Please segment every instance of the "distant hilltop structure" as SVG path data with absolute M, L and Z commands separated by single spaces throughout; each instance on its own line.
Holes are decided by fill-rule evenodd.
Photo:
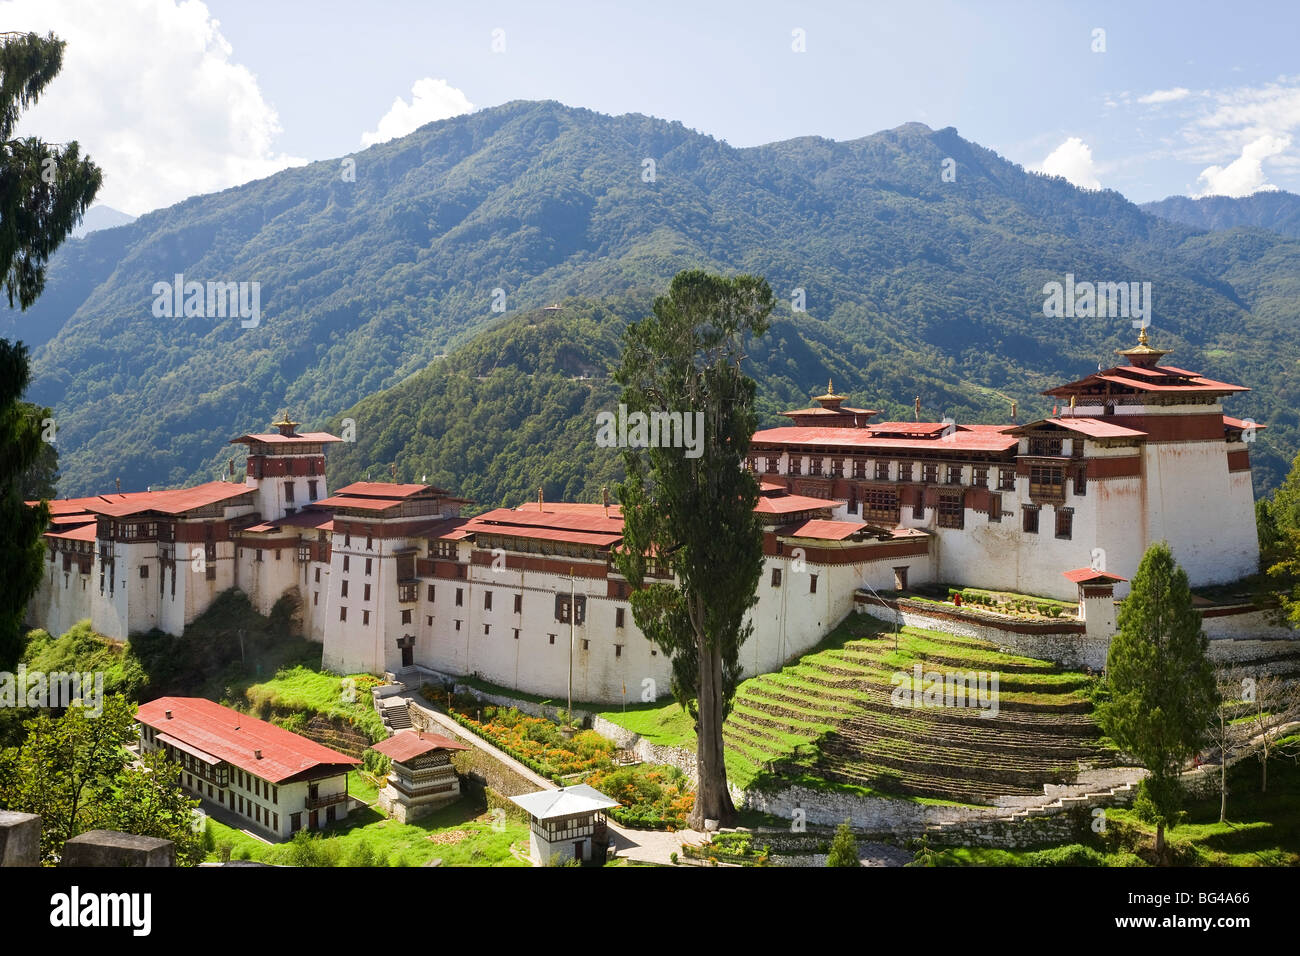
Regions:
M 286 593 L 294 597 L 303 634 L 323 644 L 324 666 L 342 673 L 427 670 L 482 678 L 523 692 L 564 694 L 572 644 L 574 696 L 611 702 L 669 689 L 672 669 L 634 624 L 627 584 L 610 560 L 624 529 L 619 506 L 538 501 L 461 518 L 464 499 L 432 485 L 363 481 L 329 492 L 324 449 L 339 438 L 324 432 L 303 433 L 286 414 L 269 432 L 233 438 L 248 449 L 247 478 L 170 491 L 130 492 L 52 502 L 45 579 L 29 607 L 30 623 L 59 634 L 87 616 L 98 631 L 119 639 L 155 627 L 177 635 L 224 590 L 239 587 L 264 614 Z M 1257 571 L 1258 555 L 1248 443 L 1255 425 L 1223 414 L 1222 400 L 1247 389 L 1159 363 L 1167 353 L 1150 345 L 1144 329 L 1138 345 L 1121 353 L 1127 362 L 1048 390 L 1059 406 L 1054 416 L 1023 424 L 966 425 L 949 422 L 873 422 L 877 411 L 847 406 L 830 381 L 811 407 L 785 412 L 791 424 L 756 432 L 746 465 L 759 479 L 766 564 L 741 661 L 746 675 L 771 671 L 812 646 L 854 609 L 855 593 L 944 582 L 1073 600 L 1101 580 L 1124 587 L 1150 543 L 1166 539 L 1195 586 L 1236 581 Z M 1110 620 L 1088 619 L 1089 630 L 1114 626 Z

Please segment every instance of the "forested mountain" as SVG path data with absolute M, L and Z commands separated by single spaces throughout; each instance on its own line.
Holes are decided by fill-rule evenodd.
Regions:
M 571 299 L 575 315 L 609 315 L 610 348 L 619 322 L 643 309 L 681 267 L 767 275 L 780 301 L 777 328 L 753 355 L 765 413 L 804 400 L 831 376 L 860 403 L 906 416 L 918 394 L 926 417 L 1005 421 L 1014 397 L 1025 416 L 1051 409 L 1038 391 L 1092 370 L 1135 336 L 1127 318 L 1051 319 L 1043 317 L 1044 283 L 1073 274 L 1080 281 L 1151 281 L 1155 343 L 1175 350 L 1170 362 L 1255 387 L 1229 407 L 1272 426 L 1256 444 L 1258 491 L 1278 482 L 1297 446 L 1300 241 L 1249 230 L 1207 234 L 1147 214 L 1115 192 L 1083 192 L 1058 179 L 1033 175 L 956 134 L 912 124 L 846 143 L 810 138 L 739 150 L 673 123 L 636 115 L 610 117 L 553 103 L 518 102 L 435 123 L 347 158 L 316 163 L 163 210 L 64 245 L 52 266 L 46 293 L 27 314 L 0 312 L 0 333 L 36 344 L 31 401 L 56 408 L 63 494 L 177 483 L 223 474 L 229 437 L 265 426 L 283 408 L 314 427 L 418 373 L 417 384 L 373 400 L 414 411 L 419 388 L 428 386 L 426 424 L 482 400 L 502 415 L 480 414 L 481 439 L 506 449 L 512 439 L 486 433 L 527 419 L 520 405 L 507 415 L 511 362 L 471 383 L 436 377 L 497 347 L 497 338 L 456 353 L 486 327 L 510 337 L 525 311 Z M 432 456 L 439 434 L 432 423 L 422 457 L 401 450 L 401 413 L 339 458 L 356 473 L 397 460 L 406 478 L 427 474 L 483 503 L 546 483 L 571 490 L 575 472 L 539 442 L 517 444 L 508 463 L 450 464 Z M 184 280 L 259 282 L 261 315 L 258 326 L 243 329 L 238 318 L 155 318 L 154 283 Z M 575 401 L 578 393 L 530 394 L 540 415 L 549 399 Z M 567 434 L 568 420 L 545 423 L 546 435 Z M 792 311 L 794 289 L 804 289 L 807 312 Z
M 1142 204 L 1140 208 L 1159 217 L 1203 230 L 1223 230 L 1239 227 L 1249 227 L 1267 230 L 1294 238 L 1300 238 L 1300 196 L 1286 191 L 1275 190 L 1259 192 L 1240 198 L 1213 196 L 1194 199 L 1183 196 L 1171 196 L 1163 200 Z

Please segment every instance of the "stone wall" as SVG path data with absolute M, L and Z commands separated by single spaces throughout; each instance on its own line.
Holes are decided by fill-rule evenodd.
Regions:
M 1018 623 L 1003 628 L 993 619 L 941 608 L 920 610 L 924 605 L 905 601 L 897 602 L 899 611 L 870 599 L 858 604 L 858 610 L 892 625 L 900 613 L 904 625 L 940 631 L 985 641 L 995 645 L 1002 651 L 1056 662 L 1070 669 L 1090 668 L 1098 670 L 1104 667 L 1110 639 L 1086 636 L 1083 625 L 1073 621 L 1058 620 Z
M 615 742 L 618 748 L 632 751 L 639 760 L 648 763 L 674 766 L 681 770 L 694 784 L 698 782 L 698 771 L 697 756 L 695 752 L 684 748 L 656 745 L 642 738 L 637 734 L 609 721 L 602 717 L 594 716 L 591 728 L 601 735 Z

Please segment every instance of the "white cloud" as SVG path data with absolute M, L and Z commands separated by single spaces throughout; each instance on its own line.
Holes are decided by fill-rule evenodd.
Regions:
M 1090 147 L 1078 137 L 1070 137 L 1048 155 L 1035 170 L 1044 174 L 1063 177 L 1078 188 L 1101 189 L 1101 184 L 1097 177 Z
M 52 31 L 66 42 L 63 67 L 37 104 L 24 115 L 18 133 L 58 142 L 75 139 L 105 173 L 97 201 L 135 215 L 197 194 L 215 191 L 265 176 L 307 160 L 275 152 L 272 143 L 281 129 L 275 109 L 265 100 L 253 73 L 232 59 L 233 49 L 201 0 L 9 0 L 0 3 L 0 19 L 8 30 Z
M 1187 88 L 1177 87 L 1166 90 L 1157 90 L 1138 98 L 1138 102 L 1144 104 L 1157 104 L 1177 101 L 1185 98 L 1191 94 Z
M 1290 145 L 1290 137 L 1265 135 L 1245 144 L 1240 157 L 1225 166 L 1212 165 L 1200 173 L 1198 180 L 1206 185 L 1200 196 L 1217 195 L 1240 197 L 1261 191 L 1275 190 L 1277 187 L 1268 183 L 1263 167 L 1264 160 L 1284 152 Z
M 474 108 L 462 91 L 449 85 L 445 80 L 426 77 L 413 83 L 410 103 L 405 102 L 399 95 L 394 101 L 388 112 L 380 119 L 376 131 L 361 134 L 362 146 L 369 146 L 406 135 L 423 125 L 472 111 Z

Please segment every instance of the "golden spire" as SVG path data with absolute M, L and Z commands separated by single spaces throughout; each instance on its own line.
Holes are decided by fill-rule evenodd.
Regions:
M 1162 350 L 1150 346 L 1145 325 L 1140 329 L 1137 346 L 1124 350 L 1117 350 L 1116 354 L 1122 355 L 1128 358 L 1131 365 L 1139 367 L 1149 368 L 1153 366 L 1165 355 L 1169 354 L 1169 350 Z
M 846 396 L 834 394 L 832 379 L 828 378 L 827 390 L 825 394 L 815 397 L 814 400 L 821 404 L 823 408 L 836 408 L 839 404 L 845 400 Z

